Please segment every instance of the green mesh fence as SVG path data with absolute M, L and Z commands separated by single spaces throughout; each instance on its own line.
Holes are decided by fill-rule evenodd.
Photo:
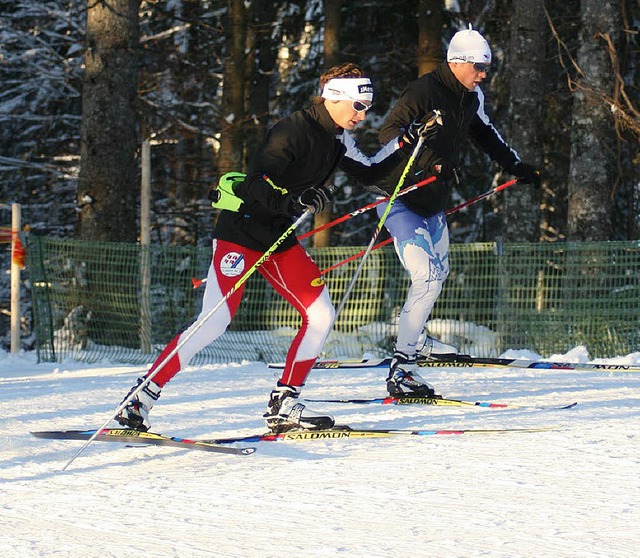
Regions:
M 427 326 L 429 333 L 471 355 L 496 356 L 508 349 L 530 349 L 544 356 L 565 352 L 578 345 L 585 345 L 592 357 L 610 357 L 640 350 L 640 246 L 635 241 L 569 244 L 507 244 L 480 243 L 451 246 L 451 274 Z M 164 345 L 192 322 L 199 311 L 203 287 L 193 289 L 192 279 L 205 277 L 211 254 L 210 249 L 187 247 L 151 247 L 30 237 L 27 251 L 39 360 L 56 362 L 68 358 L 90 362 L 104 359 L 135 364 L 152 362 Z M 372 252 L 325 346 L 324 357 L 359 357 L 365 354 L 384 356 L 390 353 L 397 329 L 397 320 L 408 286 L 408 279 L 391 247 Z M 193 364 L 247 360 L 282 361 L 301 320 L 297 314 L 257 273 L 246 282 L 245 297 L 228 332 L 194 357 Z M 357 260 L 328 273 L 326 279 L 335 305 L 340 301 L 358 265 Z M 363 247 L 334 247 L 310 251 L 322 270 L 360 251 Z

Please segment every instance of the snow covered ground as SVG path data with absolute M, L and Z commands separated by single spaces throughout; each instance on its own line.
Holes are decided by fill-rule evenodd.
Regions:
M 640 373 L 505 369 L 434 369 L 425 374 L 444 395 L 467 400 L 507 402 L 530 406 L 580 402 L 573 410 L 555 410 L 364 406 L 315 403 L 315 408 L 332 411 L 338 422 L 354 426 L 439 429 L 525 427 L 554 427 L 545 432 L 415 437 L 368 440 L 260 443 L 256 454 L 241 457 L 169 448 L 93 442 L 64 472 L 60 471 L 83 442 L 42 440 L 30 436 L 29 431 L 97 427 L 106 420 L 142 370 L 118 365 L 36 364 L 34 354 L 9 355 L 0 352 L 0 556 L 13 558 L 32 557 L 329 557 L 636 557 L 640 540 Z M 268 393 L 277 379 L 264 363 L 244 363 L 190 367 L 168 385 L 152 414 L 153 430 L 171 435 L 208 438 L 265 431 L 262 419 Z M 384 395 L 384 370 L 313 371 L 303 394 L 310 398 L 377 397 Z M 578 348 L 553 360 L 588 361 L 585 350 Z M 640 353 L 601 362 L 640 364 Z M 536 357 L 521 350 L 503 356 Z

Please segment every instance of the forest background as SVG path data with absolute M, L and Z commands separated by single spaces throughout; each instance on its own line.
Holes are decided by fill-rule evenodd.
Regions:
M 143 140 L 151 144 L 152 244 L 209 245 L 216 216 L 206 196 L 221 173 L 243 169 L 272 122 L 305 106 L 319 93 L 318 79 L 323 70 L 343 61 L 357 62 L 372 78 L 376 92 L 373 108 L 354 134 L 365 151 L 374 152 L 378 146 L 377 129 L 406 84 L 442 62 L 450 36 L 470 23 L 488 39 L 494 53 L 491 70 L 483 88 L 493 123 L 524 160 L 538 165 L 544 177 L 541 190 L 521 185 L 449 218 L 452 242 L 514 241 L 638 240 L 640 195 L 638 164 L 640 157 L 640 124 L 637 59 L 640 0 L 491 1 L 373 0 L 354 2 L 339 0 L 260 1 L 0 0 L 0 204 L 19 203 L 31 234 L 133 243 L 139 240 L 140 156 Z M 451 207 L 509 179 L 473 144 L 465 147 L 461 183 L 451 188 Z M 364 245 L 371 239 L 374 215 L 353 219 L 313 239 L 314 245 Z M 316 225 L 371 201 L 361 189 L 337 173 L 338 196 L 329 211 L 317 218 Z M 8 275 L 0 277 L 1 331 L 8 331 Z M 9 268 L 9 253 L 0 253 L 1 270 Z M 10 224 L 10 214 L 3 208 L 0 226 Z

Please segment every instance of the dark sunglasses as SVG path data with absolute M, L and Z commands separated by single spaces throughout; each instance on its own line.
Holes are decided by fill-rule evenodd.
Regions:
M 353 110 L 354 110 L 358 112 L 365 112 L 370 109 L 372 105 L 367 105 L 360 101 L 356 100 L 354 100 L 352 104 Z
M 480 72 L 485 72 L 485 73 L 489 71 L 490 66 L 482 63 L 473 63 L 473 67 L 475 71 Z

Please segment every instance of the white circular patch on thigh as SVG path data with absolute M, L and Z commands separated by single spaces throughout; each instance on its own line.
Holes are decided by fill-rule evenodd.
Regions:
M 223 256 L 220 263 L 220 270 L 223 275 L 229 277 L 234 277 L 242 274 L 245 268 L 245 262 L 242 254 L 235 252 L 230 252 Z

